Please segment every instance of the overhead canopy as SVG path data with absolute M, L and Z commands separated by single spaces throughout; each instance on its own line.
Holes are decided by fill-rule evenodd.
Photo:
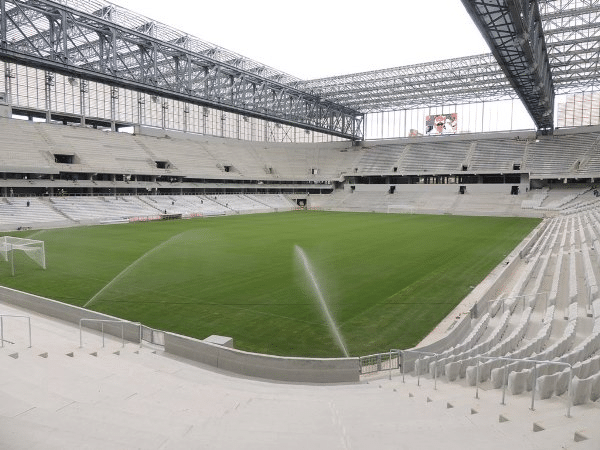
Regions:
M 522 101 L 539 130 L 552 132 L 553 126 L 554 89 L 537 0 L 461 0 L 490 47 L 494 56 L 516 93 Z
M 163 97 L 201 105 L 351 139 L 362 139 L 362 113 L 343 105 L 295 87 L 296 78 L 122 8 L 101 0 L 63 0 L 59 3 L 47 0 L 0 0 L 0 59 L 55 72 L 149 93 Z
M 549 0 L 464 0 L 465 6 L 474 10 L 485 36 L 488 31 L 492 53 L 307 81 L 302 80 L 102 0 L 0 0 L 0 59 L 124 87 L 152 94 L 352 139 L 362 139 L 364 114 L 521 98 L 541 130 L 552 129 L 552 108 L 554 95 L 600 88 L 597 68 L 600 61 L 600 5 L 597 1 Z
M 297 86 L 320 94 L 333 101 L 338 101 L 365 113 L 377 112 L 492 101 L 518 98 L 519 94 L 493 54 L 485 54 L 353 74 L 299 82 Z M 561 0 L 538 0 L 538 4 L 554 94 L 573 93 L 600 87 L 598 68 L 600 61 L 600 5 L 596 2 Z M 542 117 L 548 111 L 544 107 L 541 111 L 542 119 L 540 123 L 542 129 L 551 124 Z M 492 0 L 484 2 L 468 2 L 489 5 L 501 0 Z M 551 91 L 549 82 L 543 88 L 548 96 Z M 511 43 L 516 43 L 516 32 Z

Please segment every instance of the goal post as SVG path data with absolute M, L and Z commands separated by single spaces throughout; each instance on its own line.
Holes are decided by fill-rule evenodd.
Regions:
M 46 269 L 44 241 L 35 240 L 8 236 L 0 237 L 0 254 L 3 259 L 11 264 L 11 273 L 13 277 L 15 275 L 14 256 L 14 251 L 22 251 L 25 255 L 31 259 L 44 269 Z

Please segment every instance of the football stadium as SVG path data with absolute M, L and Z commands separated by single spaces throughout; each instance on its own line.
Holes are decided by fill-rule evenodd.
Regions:
M 161 449 L 286 449 L 447 448 L 600 449 L 600 99 L 600 0 L 460 0 L 488 47 L 490 53 L 310 80 L 300 79 L 105 0 L 0 0 L 0 223 L 0 447 L 4 449 L 124 448 Z

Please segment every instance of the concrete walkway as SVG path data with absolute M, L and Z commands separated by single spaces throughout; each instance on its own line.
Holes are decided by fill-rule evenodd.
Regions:
M 158 349 L 107 339 L 103 348 L 100 336 L 87 331 L 84 335 L 83 348 L 79 348 L 79 328 L 21 310 L 0 303 L 0 314 L 31 315 L 33 346 L 29 348 L 26 320 L 14 318 L 4 319 L 5 346 L 0 351 L 0 448 L 5 449 L 284 449 L 430 449 L 557 449 L 566 448 L 596 450 L 600 449 L 600 403 L 592 403 L 572 408 L 572 418 L 566 418 L 565 400 L 560 397 L 536 402 L 536 411 L 530 411 L 530 395 L 507 396 L 507 405 L 500 405 L 501 391 L 481 391 L 477 400 L 473 388 L 440 381 L 435 391 L 431 379 L 422 379 L 419 387 L 416 378 L 406 377 L 405 384 L 396 372 L 390 381 L 386 374 L 364 378 L 362 383 L 341 385 L 309 385 L 276 383 L 233 376 L 168 356 Z

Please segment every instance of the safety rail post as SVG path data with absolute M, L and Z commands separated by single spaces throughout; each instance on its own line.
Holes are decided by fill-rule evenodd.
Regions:
M 572 365 L 569 365 L 570 373 L 568 386 L 567 401 L 567 417 L 570 418 L 571 416 L 571 412 L 570 414 L 572 403 L 572 389 L 573 373 L 573 369 Z
M 532 387 L 532 392 L 531 405 L 530 409 L 531 411 L 535 411 L 535 393 L 537 377 L 537 362 L 534 362 L 534 371 Z
M 402 382 L 405 383 L 405 372 L 404 355 L 402 351 L 401 353 L 401 361 L 402 365 L 401 366 L 402 378 Z
M 32 348 L 32 342 L 31 321 L 30 316 L 18 315 L 2 314 L 0 317 L 0 339 L 1 347 L 4 348 L 4 317 L 21 318 L 26 318 L 28 321 L 28 333 L 29 343 L 28 348 Z
M 476 389 L 475 398 L 478 399 L 479 399 L 479 371 L 480 359 L 479 354 L 476 359 L 477 359 L 476 370 Z
M 508 382 L 508 361 L 505 361 L 504 369 L 503 374 L 503 384 L 502 399 L 501 403 L 502 405 L 506 405 L 505 401 L 507 384 Z
M 507 297 L 503 298 L 502 305 L 502 313 L 506 312 L 505 311 L 506 303 L 507 300 L 513 300 L 517 301 L 521 300 L 522 310 L 525 310 L 527 301 L 526 303 L 527 298 L 533 297 L 534 298 L 541 295 L 545 296 L 545 307 L 547 308 L 548 299 L 549 291 L 542 291 L 536 293 L 530 294 L 526 294 L 517 296 Z M 490 305 L 496 301 L 497 301 L 499 297 L 491 300 L 487 303 Z
M 440 356 L 436 354 L 435 356 L 434 373 L 434 390 L 437 390 L 437 366 L 438 356 Z
M 404 365 L 405 360 L 404 353 L 413 353 L 418 355 L 417 361 L 421 361 L 421 356 L 435 356 L 434 377 L 434 389 L 437 389 L 437 359 L 439 354 L 431 352 L 425 352 L 414 350 L 394 350 L 399 352 L 402 362 L 402 377 L 403 377 L 402 381 L 404 384 L 405 380 L 404 376 L 405 374 L 405 363 Z M 420 386 L 420 366 L 418 371 L 417 369 L 417 378 L 418 386 Z
M 478 365 L 480 359 L 505 361 L 504 372 L 502 402 L 501 404 L 505 405 L 505 393 L 508 382 L 508 362 L 524 362 L 533 364 L 534 376 L 532 387 L 531 410 L 534 411 L 535 401 L 535 392 L 537 384 L 537 365 L 541 364 L 562 366 L 569 368 L 569 381 L 567 397 L 567 417 L 571 418 L 572 392 L 573 368 L 572 364 L 564 362 L 544 360 L 540 361 L 532 359 L 522 358 L 498 357 L 493 357 L 478 355 L 477 358 Z M 478 398 L 479 379 L 479 366 L 477 366 L 476 394 L 476 398 Z
M 82 333 L 82 328 L 83 322 L 93 322 L 100 323 L 101 325 L 102 347 L 105 348 L 105 340 L 104 323 L 110 323 L 121 324 L 121 335 L 122 347 L 126 346 L 125 345 L 124 334 L 124 328 L 125 324 L 130 324 L 139 326 L 139 337 L 140 339 L 139 344 L 141 348 L 142 342 L 141 338 L 142 334 L 141 329 L 142 325 L 141 323 L 118 319 L 101 319 L 83 318 L 79 320 L 80 342 L 80 348 L 84 347 L 83 346 Z

